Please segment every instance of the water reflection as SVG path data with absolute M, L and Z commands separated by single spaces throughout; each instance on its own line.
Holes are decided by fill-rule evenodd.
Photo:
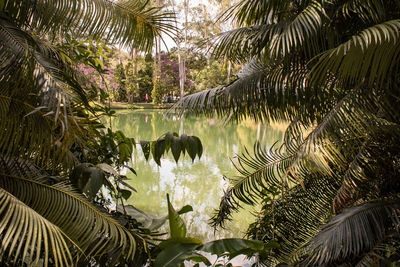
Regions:
M 176 118 L 164 119 L 163 111 L 128 111 L 118 112 L 116 117 L 112 119 L 113 128 L 121 130 L 129 137 L 133 137 L 137 140 L 154 140 L 166 132 L 171 131 L 199 136 L 204 146 L 202 159 L 196 159 L 193 163 L 187 155 L 176 164 L 171 154 L 161 160 L 162 167 L 158 167 L 154 161 L 146 162 L 140 149 L 135 150 L 133 157 L 133 166 L 139 176 L 129 175 L 129 183 L 139 191 L 129 199 L 129 203 L 144 211 L 159 215 L 167 214 L 166 192 L 170 194 L 173 205 L 178 208 L 188 204 L 193 206 L 194 211 L 183 216 L 188 226 L 188 232 L 191 236 L 207 241 L 225 237 L 242 237 L 247 225 L 253 221 L 250 208 L 235 215 L 233 222 L 229 223 L 226 230 L 215 232 L 207 223 L 218 205 L 223 192 L 227 187 L 226 182 L 222 179 L 223 175 L 231 177 L 236 174 L 229 158 L 243 151 L 244 146 L 251 148 L 256 140 L 270 146 L 276 141 L 282 139 L 282 131 L 278 129 L 248 121 L 238 124 L 231 124 L 225 125 L 216 119 L 193 117 L 187 118 L 183 121 Z

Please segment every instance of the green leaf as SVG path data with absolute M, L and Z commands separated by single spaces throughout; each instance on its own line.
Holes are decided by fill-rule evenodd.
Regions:
M 84 170 L 88 168 L 93 166 L 93 164 L 87 163 L 81 163 L 74 168 L 69 177 L 72 184 L 76 187 L 82 191 L 86 184 L 87 184 L 89 177 L 89 175 L 84 175 Z
M 198 244 L 188 243 L 176 243 L 169 246 L 165 249 L 161 251 L 159 255 L 157 257 L 154 264 L 155 267 L 178 266 L 187 258 L 193 255 L 193 250 L 194 250 L 199 246 Z
M 102 170 L 115 176 L 115 177 L 119 176 L 119 175 L 113 167 L 108 164 L 104 163 L 100 163 L 95 166 Z
M 107 182 L 105 178 L 104 172 L 100 169 L 92 164 L 88 163 L 83 163 L 76 166 L 70 175 L 70 179 L 73 184 L 84 193 L 86 193 L 89 197 L 94 198 L 99 190 L 103 184 Z
M 121 163 L 125 162 L 129 160 L 132 154 L 132 147 L 125 143 L 122 143 L 118 145 L 119 149 L 119 162 Z
M 129 198 L 132 194 L 132 192 L 130 190 L 120 189 L 119 192 L 121 194 L 122 198 L 124 198 L 126 200 L 130 199 Z
M 133 174 L 137 175 L 136 171 L 134 171 L 136 170 L 131 167 L 127 165 L 124 165 L 122 166 L 130 170 Z
M 159 138 L 154 144 L 154 151 L 152 151 L 153 153 L 153 157 L 156 163 L 160 166 L 161 164 L 160 160 L 165 151 L 166 143 L 165 139 L 163 138 Z
M 203 147 L 201 141 L 198 137 L 194 136 L 191 137 L 194 139 L 197 144 L 197 154 L 199 158 L 201 158 L 203 151 Z
M 197 244 L 198 246 L 202 245 L 202 242 L 199 240 L 195 238 L 189 237 L 181 237 L 177 238 L 170 238 L 160 243 L 159 246 L 161 249 L 165 249 L 172 245 L 177 243 L 188 244 Z
M 172 238 L 182 238 L 186 236 L 186 226 L 184 221 L 183 220 L 175 210 L 170 202 L 169 195 L 170 194 L 167 194 L 168 212 L 169 221 L 170 229 L 170 234 Z
M 205 244 L 199 248 L 199 250 L 211 253 L 220 256 L 227 253 L 232 254 L 232 256 L 236 256 L 240 254 L 244 254 L 250 256 L 253 254 L 264 250 L 264 244 L 262 241 L 254 240 L 250 240 L 235 238 L 231 238 L 227 239 L 224 239 L 212 241 Z
M 0 0 L 0 12 L 3 10 L 4 6 L 4 0 Z
M 186 150 L 187 150 L 189 155 L 192 160 L 193 162 L 195 158 L 198 150 L 198 145 L 197 141 L 194 137 L 190 136 L 187 139 L 186 146 Z
M 84 175 L 89 174 L 89 179 L 86 185 L 82 190 L 83 192 L 88 194 L 90 198 L 94 198 L 104 183 L 105 177 L 104 172 L 99 169 L 96 167 L 89 167 L 86 171 L 85 169 Z
M 181 151 L 185 149 L 183 148 L 181 140 L 177 137 L 173 136 L 172 138 L 171 145 L 171 150 L 173 155 L 176 162 L 178 162 L 180 155 Z
M 211 266 L 212 264 L 205 256 L 195 253 L 194 252 L 193 256 L 191 256 L 185 259 L 188 261 L 192 261 L 200 263 L 201 262 L 205 264 L 207 266 Z
M 193 211 L 193 209 L 191 205 L 186 205 L 183 207 L 178 211 L 176 212 L 181 215 L 186 213 L 189 212 Z
M 188 137 L 186 134 L 182 134 L 180 137 L 182 148 L 183 153 L 185 153 L 185 148 L 187 147 Z
M 146 161 L 148 161 L 150 154 L 150 142 L 148 141 L 140 141 L 140 144 L 142 148 L 142 150 L 144 154 Z
M 121 179 L 119 179 L 118 182 L 124 186 L 125 186 L 131 190 L 135 192 L 137 192 L 137 190 L 129 184 L 124 181 Z
M 171 147 L 172 140 L 174 136 L 174 133 L 173 132 L 169 132 L 165 134 L 166 147 L 166 151 L 168 152 L 170 147 Z
M 143 227 L 150 230 L 150 231 L 154 231 L 160 228 L 167 220 L 167 216 L 161 217 L 157 217 L 156 215 L 149 213 L 143 211 L 131 205 L 125 205 L 123 209 L 122 205 L 118 205 L 116 210 L 122 212 L 126 211 L 127 215 L 128 215 L 132 218 L 134 218 L 137 222 L 141 223 Z

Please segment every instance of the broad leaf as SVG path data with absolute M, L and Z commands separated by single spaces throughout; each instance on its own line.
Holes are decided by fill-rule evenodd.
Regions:
M 184 150 L 184 146 L 183 148 L 182 143 L 180 139 L 180 138 L 173 136 L 171 142 L 171 150 L 174 158 L 177 163 L 178 161 L 182 150 Z
M 148 160 L 150 155 L 150 151 L 151 147 L 150 146 L 150 142 L 146 141 L 140 141 L 140 144 L 146 160 Z
M 178 213 L 175 210 L 170 202 L 169 195 L 168 193 L 167 196 L 168 210 L 168 214 L 170 229 L 170 234 L 172 238 L 182 238 L 186 236 L 186 227 L 185 223 Z
M 113 167 L 108 164 L 104 163 L 100 163 L 95 166 L 106 172 L 111 174 L 115 177 L 119 176 L 119 175 Z
M 188 243 L 175 243 L 162 250 L 160 253 L 157 257 L 154 264 L 155 267 L 178 266 L 179 266 L 179 264 L 183 263 L 185 259 L 193 255 L 193 250 L 194 250 L 199 246 L 198 244 Z
M 197 250 L 208 252 L 215 254 L 219 257 L 225 254 L 230 254 L 230 259 L 242 253 L 248 256 L 254 255 L 256 253 L 264 250 L 264 244 L 262 241 L 254 240 L 250 240 L 234 238 L 224 239 L 212 241 L 205 244 Z

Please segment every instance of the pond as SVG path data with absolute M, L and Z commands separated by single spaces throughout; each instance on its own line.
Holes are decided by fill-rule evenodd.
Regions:
M 147 163 L 140 148 L 135 150 L 133 155 L 132 166 L 137 172 L 137 176 L 131 173 L 128 174 L 129 182 L 138 192 L 132 194 L 128 203 L 142 210 L 156 215 L 163 216 L 167 214 L 167 208 L 166 193 L 170 194 L 172 204 L 177 209 L 185 205 L 191 205 L 194 211 L 186 214 L 183 217 L 187 225 L 188 235 L 199 239 L 204 242 L 226 237 L 243 237 L 248 225 L 254 221 L 255 208 L 249 207 L 234 215 L 233 221 L 228 223 L 225 229 L 215 231 L 208 223 L 219 204 L 220 198 L 228 186 L 222 176 L 233 177 L 237 174 L 230 158 L 244 151 L 244 146 L 251 150 L 256 139 L 268 146 L 282 139 L 284 127 L 277 124 L 273 127 L 269 125 L 261 125 L 251 121 L 244 121 L 239 124 L 231 123 L 225 125 L 223 121 L 202 117 L 189 117 L 179 120 L 175 116 L 165 119 L 163 110 L 127 110 L 118 111 L 112 121 L 113 130 L 122 130 L 126 136 L 135 138 L 137 142 L 141 140 L 155 140 L 166 132 L 171 131 L 199 137 L 203 145 L 203 154 L 201 159 L 196 158 L 194 162 L 187 155 L 176 163 L 173 159 L 171 152 L 164 156 L 159 167 L 152 159 Z

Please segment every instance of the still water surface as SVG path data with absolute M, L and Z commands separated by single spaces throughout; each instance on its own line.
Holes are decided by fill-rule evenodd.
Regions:
M 146 163 L 141 149 L 135 149 L 132 164 L 138 176 L 128 173 L 129 182 L 138 192 L 133 194 L 127 202 L 142 210 L 156 215 L 163 216 L 167 214 L 166 193 L 170 194 L 172 203 L 176 209 L 188 204 L 192 206 L 194 211 L 184 215 L 189 236 L 196 237 L 204 242 L 226 237 L 243 237 L 248 225 L 254 221 L 254 207 L 248 207 L 234 215 L 233 221 L 228 223 L 225 230 L 219 230 L 215 232 L 213 228 L 209 226 L 208 222 L 219 204 L 220 198 L 228 185 L 222 176 L 232 177 L 237 174 L 230 160 L 234 156 L 244 151 L 244 147 L 252 148 L 255 141 L 259 140 L 262 144 L 269 146 L 282 139 L 282 132 L 279 128 L 266 125 L 260 125 L 251 121 L 245 121 L 238 124 L 231 123 L 226 125 L 220 120 L 201 117 L 189 117 L 181 121 L 173 117 L 164 119 L 164 111 L 150 110 L 117 111 L 116 117 L 112 118 L 112 126 L 114 130 L 122 130 L 126 136 L 135 138 L 135 140 L 155 140 L 168 131 L 198 136 L 203 143 L 203 154 L 200 161 L 197 157 L 194 163 L 187 155 L 176 164 L 170 151 L 161 161 L 161 167 L 157 166 L 153 159 Z

